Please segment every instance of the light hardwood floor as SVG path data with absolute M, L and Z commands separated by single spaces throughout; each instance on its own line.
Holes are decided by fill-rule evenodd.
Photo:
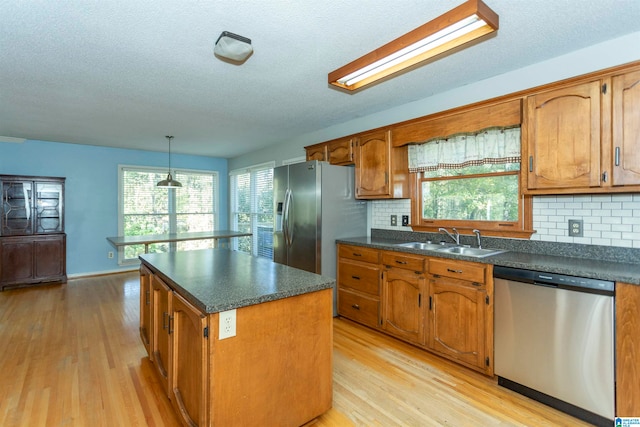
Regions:
M 153 372 L 138 334 L 139 286 L 137 273 L 125 273 L 98 277 L 75 279 L 64 285 L 52 285 L 0 292 L 0 426 L 179 426 L 178 421 Z M 308 425 L 316 427 L 365 426 L 578 426 L 587 424 L 498 386 L 494 380 L 453 364 L 428 353 L 345 320 L 334 319 L 334 408 Z

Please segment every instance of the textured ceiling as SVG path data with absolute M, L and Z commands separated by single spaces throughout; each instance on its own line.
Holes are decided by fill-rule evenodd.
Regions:
M 337 124 L 513 70 L 593 44 L 640 31 L 640 0 L 485 0 L 500 17 L 500 29 L 495 37 L 385 82 L 349 95 L 327 85 L 327 73 L 461 4 L 464 0 L 237 0 L 233 1 L 211 0 L 65 0 L 0 0 L 0 135 L 12 137 L 159 151 L 166 151 L 165 134 L 175 135 L 172 152 L 229 158 Z M 240 67 L 214 58 L 213 46 L 220 33 L 226 30 L 251 38 L 255 53 Z

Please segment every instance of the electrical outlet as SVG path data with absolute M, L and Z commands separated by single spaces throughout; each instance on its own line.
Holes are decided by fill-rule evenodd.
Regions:
M 409 216 L 407 215 L 402 215 L 402 226 L 408 226 L 409 224 Z
M 571 237 L 583 237 L 583 220 L 581 220 L 569 219 L 568 224 L 568 235 Z
M 236 336 L 236 309 L 219 312 L 219 338 L 220 340 Z
M 397 226 L 397 215 L 391 215 L 391 226 Z
M 114 258 L 114 252 L 110 251 L 108 253 L 108 258 L 110 259 Z

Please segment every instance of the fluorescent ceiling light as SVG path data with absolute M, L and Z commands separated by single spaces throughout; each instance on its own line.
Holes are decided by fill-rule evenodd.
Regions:
M 480 0 L 469 0 L 463 4 L 381 47 L 330 73 L 327 78 L 330 84 L 349 90 L 354 90 L 441 54 L 456 48 L 498 30 L 499 17 L 489 7 Z

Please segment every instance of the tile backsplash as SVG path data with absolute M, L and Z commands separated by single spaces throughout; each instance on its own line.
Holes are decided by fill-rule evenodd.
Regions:
M 531 236 L 531 240 L 625 247 L 630 248 L 640 248 L 640 194 L 615 194 L 611 195 L 538 196 L 533 198 L 533 227 L 536 232 Z M 411 201 L 407 199 L 396 200 L 372 201 L 371 224 L 372 228 L 402 231 L 411 231 L 411 227 L 401 227 L 401 215 L 411 215 Z M 583 220 L 583 237 L 570 237 L 568 232 L 568 220 Z M 390 215 L 397 215 L 399 226 L 390 226 Z

